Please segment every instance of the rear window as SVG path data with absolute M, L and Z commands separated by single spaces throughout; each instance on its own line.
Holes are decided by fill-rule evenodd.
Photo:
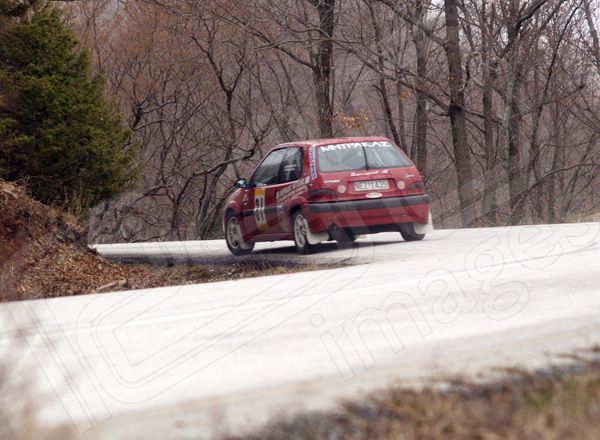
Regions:
M 375 142 L 363 142 L 336 144 L 322 146 L 317 149 L 319 168 L 320 172 L 326 173 L 331 172 L 364 170 L 373 169 L 404 167 L 411 166 L 411 164 L 398 148 L 389 142 L 385 141 L 377 141 Z

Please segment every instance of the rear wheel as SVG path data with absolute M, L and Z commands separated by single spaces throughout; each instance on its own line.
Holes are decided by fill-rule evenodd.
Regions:
M 237 256 L 246 255 L 252 252 L 255 244 L 249 244 L 244 241 L 240 224 L 233 213 L 228 213 L 226 220 L 225 235 L 227 246 L 231 253 Z
M 401 235 L 405 241 L 417 241 L 422 240 L 425 236 L 425 234 L 419 234 L 415 232 L 414 225 L 413 223 L 407 223 L 399 225 Z
M 308 234 L 309 228 L 308 223 L 301 211 L 294 213 L 293 220 L 293 229 L 294 241 L 296 249 L 299 253 L 304 254 L 308 254 L 315 250 L 316 245 L 311 245 L 308 240 Z

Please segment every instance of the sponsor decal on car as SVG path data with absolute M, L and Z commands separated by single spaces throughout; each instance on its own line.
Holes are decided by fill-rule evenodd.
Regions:
M 380 173 L 380 171 L 378 170 L 376 171 L 364 172 L 360 173 L 354 172 L 351 173 L 351 177 L 358 177 L 363 176 L 376 175 Z
M 261 187 L 255 189 L 254 209 L 255 219 L 259 230 L 263 231 L 268 229 L 268 225 L 267 220 L 265 209 L 265 195 L 266 189 Z
M 311 177 L 314 181 L 317 177 L 317 172 L 315 158 L 315 147 L 311 146 L 309 150 L 309 159 L 310 167 Z
M 360 142 L 350 143 L 334 144 L 321 147 L 321 151 L 327 152 L 332 151 L 337 151 L 341 150 L 361 148 L 365 147 L 370 148 L 380 147 L 389 148 L 393 148 L 393 145 L 388 142 L 384 141 L 376 141 L 374 142 Z
M 307 190 L 308 176 L 306 179 L 302 179 L 292 183 L 276 193 L 276 200 L 278 205 L 283 203 L 304 192 Z

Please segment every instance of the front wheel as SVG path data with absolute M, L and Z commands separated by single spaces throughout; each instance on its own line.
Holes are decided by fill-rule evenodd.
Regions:
M 413 222 L 399 225 L 401 235 L 405 241 L 417 241 L 422 240 L 425 236 L 425 234 L 419 234 L 415 232 L 414 226 Z
M 309 228 L 307 220 L 301 212 L 296 212 L 293 217 L 293 229 L 294 241 L 296 249 L 299 253 L 304 254 L 309 254 L 314 250 L 316 246 L 309 243 L 308 238 L 308 234 Z
M 255 244 L 249 244 L 244 241 L 240 224 L 233 213 L 229 213 L 227 217 L 226 222 L 225 235 L 227 246 L 231 253 L 236 256 L 246 255 L 252 252 Z

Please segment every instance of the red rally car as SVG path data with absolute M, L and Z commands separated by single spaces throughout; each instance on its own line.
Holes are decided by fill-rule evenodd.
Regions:
M 407 156 L 389 139 L 378 137 L 322 139 L 281 144 L 272 149 L 255 170 L 249 181 L 242 177 L 235 182 L 236 190 L 227 203 L 223 223 L 227 246 L 235 256 L 251 253 L 255 242 L 293 239 L 299 253 L 309 253 L 318 244 L 324 241 L 353 242 L 357 234 L 398 231 L 406 241 L 422 240 L 425 234 L 433 229 L 429 206 L 429 199 L 419 172 Z

